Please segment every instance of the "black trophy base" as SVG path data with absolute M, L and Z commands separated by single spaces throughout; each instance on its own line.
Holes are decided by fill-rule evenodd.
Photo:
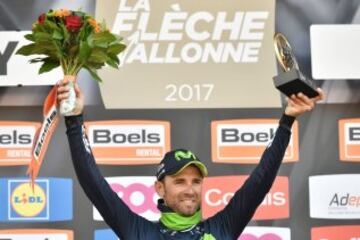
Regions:
M 296 69 L 292 69 L 292 70 L 285 72 L 283 72 L 273 78 L 274 82 L 276 88 L 289 97 L 294 94 L 301 92 L 310 98 L 313 98 L 318 96 L 319 95 L 317 91 L 316 92 L 316 87 L 313 81 L 307 79 L 302 75 L 300 71 Z

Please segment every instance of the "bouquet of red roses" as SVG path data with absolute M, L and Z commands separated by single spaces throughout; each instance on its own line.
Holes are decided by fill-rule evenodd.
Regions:
M 32 25 L 32 33 L 24 36 L 33 43 L 22 47 L 17 52 L 17 54 L 28 56 L 33 55 L 38 55 L 29 62 L 32 63 L 42 62 L 39 74 L 47 72 L 60 66 L 63 70 L 65 77 L 75 81 L 78 72 L 83 68 L 87 70 L 95 80 L 102 81 L 96 72 L 106 64 L 117 69 L 119 64 L 119 60 L 118 56 L 126 47 L 122 42 L 122 38 L 111 33 L 107 28 L 105 22 L 99 23 L 91 16 L 81 11 L 73 11 L 62 9 L 60 10 L 50 10 L 46 13 L 41 14 L 36 22 Z M 61 105 L 69 105 L 64 107 L 60 106 L 60 111 L 65 115 L 70 114 L 74 106 L 70 106 L 68 103 L 74 100 L 70 91 L 70 98 L 67 104 L 62 101 Z
M 65 78 L 69 79 L 69 98 L 60 102 L 60 112 L 64 115 L 72 115 L 76 105 L 76 99 L 74 87 L 74 83 L 77 75 L 82 68 L 86 69 L 92 76 L 95 80 L 102 81 L 96 72 L 106 64 L 117 69 L 120 62 L 118 56 L 126 47 L 122 42 L 122 38 L 111 33 L 107 28 L 104 22 L 99 24 L 93 17 L 83 12 L 62 9 L 60 10 L 50 10 L 46 13 L 40 15 L 38 19 L 32 26 L 32 33 L 25 36 L 31 43 L 20 48 L 17 52 L 17 54 L 28 56 L 35 55 L 30 61 L 30 63 L 42 63 L 39 74 L 53 70 L 54 68 L 61 67 Z M 56 128 L 58 121 L 58 113 L 56 103 L 56 87 L 54 87 L 48 95 L 45 101 L 43 111 L 44 119 L 41 127 L 38 131 L 34 140 L 34 144 L 32 156 L 28 171 L 31 177 L 33 186 L 40 169 L 49 142 L 52 134 Z

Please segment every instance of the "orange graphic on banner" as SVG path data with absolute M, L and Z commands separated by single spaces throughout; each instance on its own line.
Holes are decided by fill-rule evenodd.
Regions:
M 32 148 L 34 137 L 40 126 L 40 123 L 30 122 L 9 121 L 0 122 L 0 166 L 6 166 L 25 165 L 30 163 L 31 158 Z
M 311 229 L 311 240 L 356 240 L 360 239 L 360 225 L 354 226 L 356 225 L 350 226 L 340 226 L 320 227 L 316 227 Z
M 340 160 L 343 161 L 351 161 L 360 162 L 360 118 L 356 118 L 358 119 L 345 119 L 339 120 L 339 144 Z
M 170 150 L 170 123 L 165 121 L 131 120 L 116 120 L 114 121 L 107 121 L 87 122 L 85 123 L 87 134 L 95 159 L 98 164 L 112 164 L 116 165 L 127 164 L 150 164 L 159 163 L 166 152 Z
M 44 235 L 44 237 L 48 237 L 45 235 L 52 234 L 58 234 L 65 235 L 67 238 L 67 240 L 74 240 L 74 234 L 72 230 L 66 230 L 48 229 L 10 229 L 6 230 L 0 230 L 0 235 L 11 235 L 20 236 L 24 235 L 28 236 L 29 235 Z
M 34 142 L 33 150 L 32 154 L 32 158 L 27 171 L 30 177 L 32 188 L 39 173 L 40 168 L 52 135 L 57 125 L 59 120 L 58 116 L 57 103 L 57 86 L 54 86 L 46 98 L 43 108 L 43 113 L 44 119 L 41 127 L 37 133 Z
M 235 193 L 244 183 L 248 176 L 224 176 L 222 177 L 208 177 L 204 179 L 202 198 L 202 208 L 203 218 L 207 218 L 212 216 L 223 209 L 229 202 Z M 280 176 L 276 178 L 271 189 L 253 216 L 253 220 L 259 220 L 282 219 L 289 217 L 289 189 L 288 177 Z
M 231 120 L 213 121 L 211 125 L 212 158 L 214 162 L 221 163 L 257 164 L 259 161 L 264 151 L 275 135 L 276 130 L 278 126 L 278 119 L 246 119 L 242 120 Z M 298 126 L 298 122 L 296 120 L 292 129 L 292 137 L 288 147 L 286 150 L 283 162 L 295 162 L 299 160 Z

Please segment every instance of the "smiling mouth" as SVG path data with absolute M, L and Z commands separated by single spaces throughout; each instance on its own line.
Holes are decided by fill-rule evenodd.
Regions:
M 191 204 L 196 203 L 195 199 L 185 199 L 181 201 L 188 204 Z

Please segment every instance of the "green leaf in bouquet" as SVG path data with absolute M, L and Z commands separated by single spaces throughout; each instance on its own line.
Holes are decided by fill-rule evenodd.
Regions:
M 43 64 L 39 70 L 39 74 L 40 74 L 51 71 L 52 70 L 55 68 L 59 67 L 60 66 L 60 62 L 59 61 L 55 61 L 49 58 L 45 58 L 47 59 L 44 59 L 44 63 Z
M 116 40 L 116 37 L 114 35 L 107 31 L 103 31 L 105 32 L 101 32 L 92 34 L 93 41 L 93 45 L 95 46 L 99 46 L 100 47 L 105 45 L 106 43 L 106 47 L 112 42 Z
M 31 55 L 33 51 L 36 46 L 36 44 L 34 43 L 31 44 L 23 46 L 19 49 L 18 50 L 16 53 L 16 54 L 21 55 L 27 56 Z
M 98 75 L 96 70 L 92 68 L 87 66 L 86 64 L 84 67 L 96 81 L 101 82 L 102 82 L 102 80 Z
M 61 44 L 56 41 L 52 41 L 52 46 L 54 47 L 56 54 L 56 55 L 59 60 L 62 60 L 64 58 L 65 54 L 64 50 L 61 45 Z
M 63 40 L 64 37 L 63 36 L 61 31 L 59 30 L 54 30 L 52 37 L 53 39 L 58 40 Z
M 63 23 L 60 24 L 60 28 L 61 28 L 64 39 L 64 43 L 68 43 L 70 39 L 70 34 L 67 29 Z
M 88 61 L 101 63 L 106 62 L 109 58 L 105 51 L 104 50 L 100 48 L 93 48 L 89 58 Z
M 124 44 L 116 43 L 118 44 L 113 44 L 110 46 L 109 47 L 107 51 L 107 53 L 117 55 L 126 49 L 126 45 Z
M 33 59 L 32 59 L 28 62 L 32 63 L 45 62 L 43 61 L 47 58 L 35 58 Z
M 45 19 L 44 26 L 48 29 L 54 31 L 56 30 L 59 31 L 61 30 L 57 24 L 52 21 L 51 21 L 47 19 L 46 21 Z
M 75 58 L 76 54 L 77 55 L 79 51 L 79 47 L 78 45 L 74 45 L 72 46 L 71 46 L 68 52 L 68 56 L 74 58 Z
M 93 69 L 101 69 L 104 65 L 105 67 L 105 63 L 99 63 L 87 61 L 85 65 Z
M 116 61 L 110 58 L 109 57 L 108 61 L 106 61 L 107 64 L 112 67 L 116 69 L 118 69 L 118 65 Z
M 92 51 L 91 50 L 91 49 L 86 41 L 81 41 L 80 44 L 80 48 L 79 52 L 78 59 L 80 62 L 85 62 L 89 57 Z
M 110 58 L 114 61 L 115 61 L 118 66 L 120 62 L 118 57 L 117 56 L 117 55 L 109 53 L 108 54 L 109 58 Z
M 38 42 L 51 41 L 52 39 L 52 35 L 48 33 L 42 32 L 38 32 L 34 33 L 34 38 L 36 42 Z
M 35 42 L 35 38 L 33 34 L 27 34 L 23 37 L 26 37 L 24 38 L 30 41 Z

